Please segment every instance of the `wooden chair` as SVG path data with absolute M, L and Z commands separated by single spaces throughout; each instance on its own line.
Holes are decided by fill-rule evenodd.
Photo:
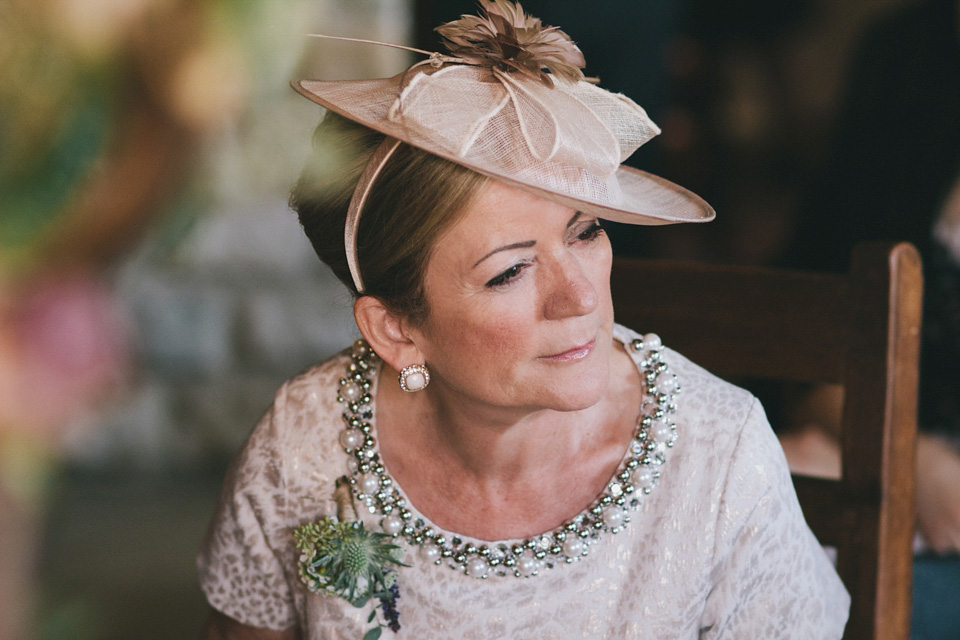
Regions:
M 793 476 L 806 519 L 822 544 L 837 548 L 837 569 L 853 600 L 844 639 L 903 640 L 908 639 L 911 613 L 917 384 L 922 288 L 920 256 L 910 244 L 869 243 L 856 246 L 848 273 L 841 275 L 618 258 L 613 262 L 612 289 L 617 321 L 639 331 L 659 333 L 665 343 L 719 376 L 731 379 L 751 378 L 843 384 L 845 396 L 841 429 L 842 477 L 838 480 Z

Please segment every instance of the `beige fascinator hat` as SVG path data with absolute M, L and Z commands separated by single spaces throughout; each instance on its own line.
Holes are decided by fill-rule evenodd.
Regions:
M 291 85 L 302 95 L 328 109 L 388 136 L 367 163 L 354 194 L 348 212 L 345 236 L 348 263 L 359 293 L 364 290 L 356 261 L 356 231 L 366 197 L 378 174 L 402 141 L 477 172 L 602 219 L 631 224 L 648 225 L 710 221 L 716 215 L 711 207 L 694 193 L 654 175 L 621 164 L 639 147 L 661 132 L 644 110 L 629 98 L 603 90 L 583 77 L 584 56 L 565 33 L 525 14 L 521 6 L 505 0 L 480 0 L 481 16 L 465 16 L 437 28 L 450 55 L 415 50 L 430 57 L 395 77 L 346 81 L 295 80 Z

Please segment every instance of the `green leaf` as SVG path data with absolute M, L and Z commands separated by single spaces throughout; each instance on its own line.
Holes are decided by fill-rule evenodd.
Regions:
M 361 608 L 365 606 L 369 600 L 369 595 L 363 595 L 350 603 L 357 608 Z
M 378 640 L 382 633 L 382 628 L 378 626 L 370 630 L 364 635 L 363 640 Z
M 376 616 L 377 612 L 376 608 L 374 608 L 368 617 L 367 621 L 368 623 L 373 621 Z

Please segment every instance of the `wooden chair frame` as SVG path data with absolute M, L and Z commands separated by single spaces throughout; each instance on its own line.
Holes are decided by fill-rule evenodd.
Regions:
M 837 548 L 837 569 L 853 600 L 844 639 L 905 640 L 909 637 L 912 589 L 917 385 L 922 298 L 922 275 L 919 254 L 910 244 L 866 243 L 855 247 L 847 274 L 829 274 L 620 258 L 614 260 L 612 289 L 617 321 L 637 330 L 657 332 L 667 344 L 721 377 L 843 384 L 845 395 L 841 429 L 842 477 L 838 480 L 793 476 L 806 519 L 822 544 Z

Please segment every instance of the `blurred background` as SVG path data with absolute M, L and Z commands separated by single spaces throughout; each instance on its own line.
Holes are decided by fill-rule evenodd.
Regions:
M 470 0 L 0 0 L 0 639 L 195 638 L 207 610 L 194 575 L 193 558 L 213 508 L 226 465 L 283 380 L 348 344 L 355 336 L 349 296 L 314 256 L 286 202 L 322 112 L 287 86 L 293 77 L 346 78 L 392 75 L 412 62 L 397 50 L 309 39 L 308 32 L 361 37 L 438 49 L 433 27 L 476 7 Z M 756 264 L 782 264 L 804 219 L 805 202 L 828 166 L 856 51 L 877 21 L 937 0 L 794 0 L 790 2 L 682 0 L 528 0 L 523 7 L 549 24 L 560 25 L 584 50 L 589 74 L 645 106 L 665 132 L 634 156 L 633 163 L 693 189 L 717 208 L 717 222 L 698 228 L 612 229 L 616 250 L 625 253 Z M 942 163 L 957 175 L 956 153 Z

